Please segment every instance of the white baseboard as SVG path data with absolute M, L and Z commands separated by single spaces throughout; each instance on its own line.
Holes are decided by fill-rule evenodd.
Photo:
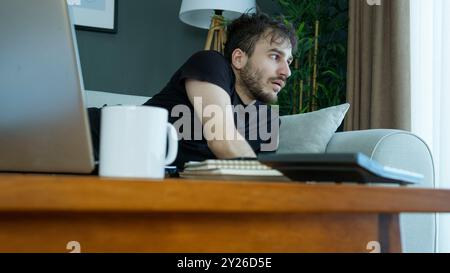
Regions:
M 110 106 L 113 105 L 140 105 L 146 102 L 150 97 L 120 94 L 107 92 L 97 91 L 86 90 L 86 95 L 85 99 L 86 107 L 101 107 L 106 104 Z

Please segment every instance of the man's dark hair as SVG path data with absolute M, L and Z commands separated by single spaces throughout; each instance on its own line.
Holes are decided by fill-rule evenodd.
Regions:
M 232 54 L 234 50 L 238 48 L 245 52 L 250 58 L 254 52 L 256 42 L 268 31 L 270 32 L 266 33 L 271 37 L 271 43 L 287 40 L 289 40 L 294 53 L 296 51 L 297 43 L 297 36 L 291 24 L 283 22 L 282 20 L 269 17 L 268 15 L 261 12 L 258 12 L 254 14 L 244 14 L 229 25 L 227 29 L 227 41 L 225 45 L 224 54 L 227 60 L 231 62 Z

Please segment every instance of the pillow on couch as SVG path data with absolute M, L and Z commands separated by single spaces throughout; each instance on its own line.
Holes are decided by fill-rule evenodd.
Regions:
M 327 108 L 317 111 L 303 114 L 284 116 L 280 117 L 281 121 L 279 146 L 276 153 L 280 154 L 293 153 L 324 153 L 329 142 L 339 126 L 342 122 L 351 104 L 346 103 L 341 105 Z

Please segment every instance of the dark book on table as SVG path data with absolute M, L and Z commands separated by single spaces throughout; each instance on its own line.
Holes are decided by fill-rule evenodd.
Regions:
M 424 178 L 422 174 L 388 166 L 385 166 L 361 153 L 343 154 L 332 153 L 328 154 L 281 154 L 259 155 L 258 161 L 279 171 L 284 175 L 294 181 L 337 182 L 376 183 L 413 184 L 421 183 Z

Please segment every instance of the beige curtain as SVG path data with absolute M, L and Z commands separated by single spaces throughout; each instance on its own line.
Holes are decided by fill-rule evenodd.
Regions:
M 410 130 L 411 125 L 410 118 L 411 114 L 410 99 L 410 18 L 409 10 L 410 6 L 409 0 L 381 0 L 379 5 L 373 5 L 378 1 L 364 0 L 349 0 L 349 14 L 350 18 L 349 27 L 348 60 L 347 87 L 347 100 L 351 105 L 345 123 L 345 131 L 384 128 Z

